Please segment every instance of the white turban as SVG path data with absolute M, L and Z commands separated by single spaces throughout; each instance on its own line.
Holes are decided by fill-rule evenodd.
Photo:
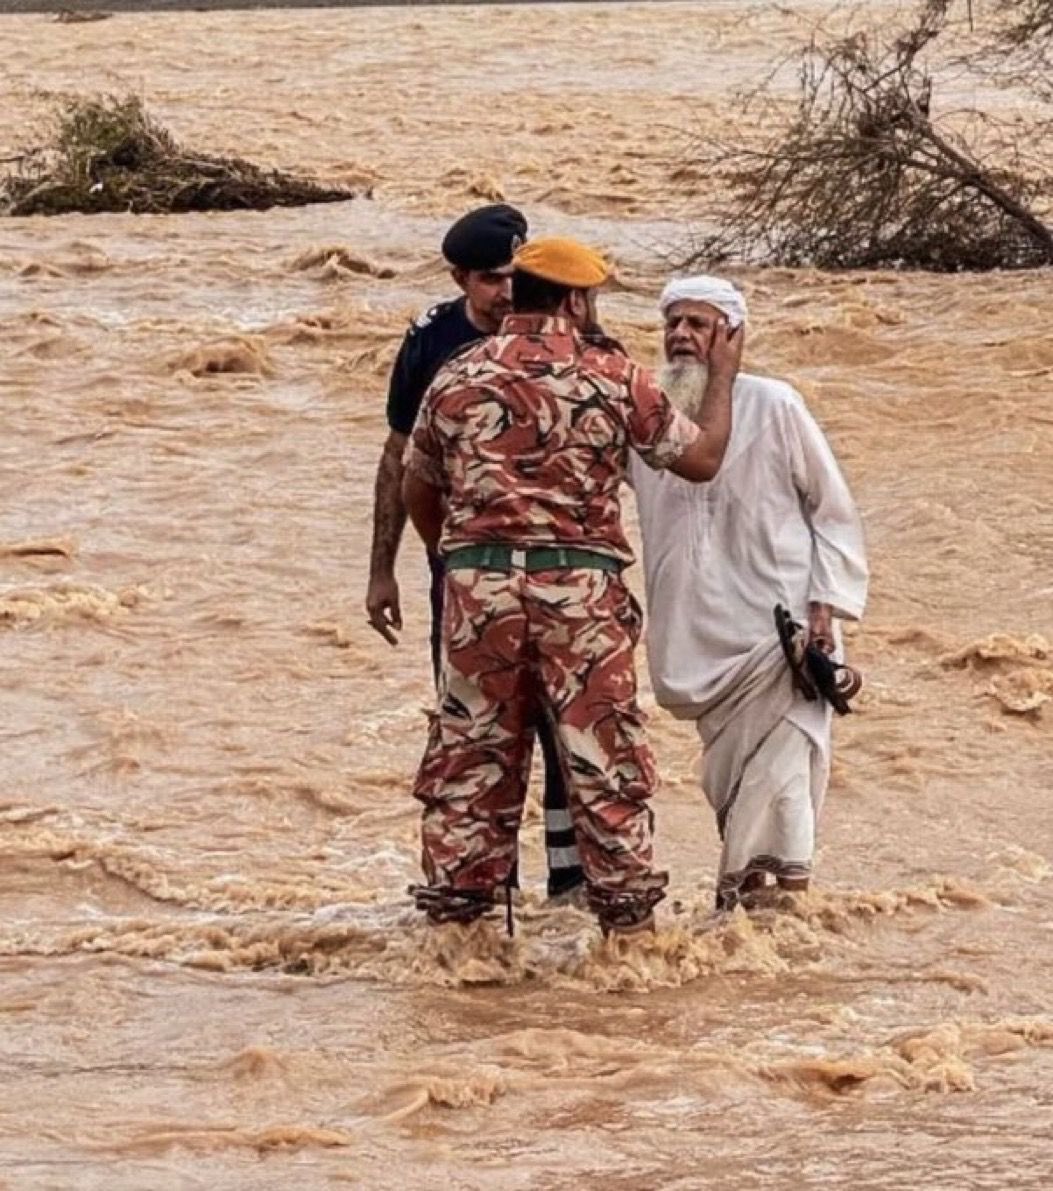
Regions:
M 714 276 L 699 275 L 670 281 L 663 290 L 659 300 L 659 308 L 663 316 L 670 306 L 681 301 L 694 301 L 706 303 L 715 307 L 727 316 L 729 326 L 733 330 L 744 324 L 748 316 L 744 295 L 729 282 Z

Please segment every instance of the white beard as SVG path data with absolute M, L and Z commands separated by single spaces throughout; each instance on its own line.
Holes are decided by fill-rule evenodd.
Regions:
M 658 380 L 661 388 L 673 406 L 689 417 L 695 417 L 700 410 L 708 375 L 708 366 L 693 359 L 680 359 L 670 363 L 666 363 L 659 369 Z

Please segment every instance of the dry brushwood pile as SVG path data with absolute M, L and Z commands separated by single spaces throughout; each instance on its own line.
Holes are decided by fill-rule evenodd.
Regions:
M 277 170 L 266 170 L 244 160 L 193 153 L 180 146 L 167 130 L 149 116 L 138 96 L 69 101 L 59 115 L 55 139 L 46 148 L 31 150 L 18 159 L 14 170 L 0 181 L 0 213 L 16 216 L 114 212 L 158 214 L 216 210 L 264 209 L 352 199 L 351 190 L 324 186 Z
M 1053 178 L 1027 155 L 1036 132 L 1049 133 L 1053 118 L 1025 134 L 1018 128 L 1002 128 L 986 113 L 955 113 L 955 123 L 936 114 L 935 77 L 918 62 L 920 53 L 945 30 L 949 2 L 930 0 L 912 29 L 885 42 L 876 34 L 859 33 L 828 44 L 811 43 L 802 55 L 798 104 L 790 120 L 775 98 L 761 91 L 746 101 L 762 108 L 760 125 L 776 129 L 761 145 L 733 135 L 693 144 L 689 156 L 690 174 L 718 179 L 728 197 L 710 221 L 711 230 L 694 243 L 684 265 L 732 259 L 828 269 L 899 267 L 944 272 L 1053 265 L 1053 226 L 1049 220 Z

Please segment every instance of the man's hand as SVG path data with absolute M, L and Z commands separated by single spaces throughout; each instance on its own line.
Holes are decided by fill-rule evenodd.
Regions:
M 393 646 L 398 645 L 398 639 L 394 632 L 401 632 L 403 628 L 400 606 L 400 597 L 398 584 L 395 575 L 371 576 L 367 590 L 366 609 L 371 627 Z
M 726 319 L 722 318 L 714 325 L 707 355 L 707 364 L 710 371 L 720 376 L 733 380 L 740 370 L 746 328 L 742 324 L 734 330 L 730 329 Z
M 834 652 L 835 644 L 833 629 L 832 606 L 828 604 L 811 601 L 808 606 L 808 643 L 813 644 L 825 654 L 829 655 Z

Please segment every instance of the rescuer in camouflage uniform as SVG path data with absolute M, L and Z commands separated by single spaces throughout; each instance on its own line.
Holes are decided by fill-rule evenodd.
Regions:
M 548 238 L 525 245 L 513 259 L 513 308 L 497 335 L 456 355 L 439 373 L 426 396 L 411 441 L 403 489 L 407 511 L 426 544 L 443 555 L 447 569 L 443 631 L 444 660 L 438 705 L 413 793 L 423 804 L 423 865 L 428 884 L 416 888 L 417 903 L 433 922 L 469 921 L 490 909 L 514 862 L 532 744 L 529 708 L 539 703 L 555 728 L 590 900 L 605 933 L 650 926 L 668 876 L 653 869 L 651 796 L 656 786 L 655 766 L 638 704 L 633 653 L 641 628 L 641 614 L 620 573 L 633 558 L 621 524 L 619 493 L 630 451 L 693 482 L 711 480 L 719 468 L 731 429 L 730 394 L 741 351 L 741 334 L 714 328 L 708 388 L 696 423 L 674 410 L 651 377 L 608 341 L 596 346 L 584 337 L 595 328 L 595 289 L 609 277 L 602 256 L 570 240 Z
M 527 240 L 527 218 L 518 210 L 502 203 L 475 208 L 454 222 L 442 240 L 442 255 L 451 267 L 451 278 L 463 292 L 459 298 L 436 305 L 412 325 L 399 348 L 390 378 L 387 408 L 389 431 L 376 474 L 373 537 L 366 604 L 371 626 L 394 646 L 403 627 L 396 563 L 406 518 L 401 494 L 405 449 L 426 392 L 441 366 L 455 353 L 497 331 L 511 307 L 512 254 Z M 568 808 L 568 797 L 551 723 L 542 718 L 535 728 L 544 760 L 543 806 L 549 897 L 559 900 L 573 898 L 585 883 Z M 446 575 L 442 558 L 429 550 L 432 662 L 437 686 L 441 671 L 441 624 Z

